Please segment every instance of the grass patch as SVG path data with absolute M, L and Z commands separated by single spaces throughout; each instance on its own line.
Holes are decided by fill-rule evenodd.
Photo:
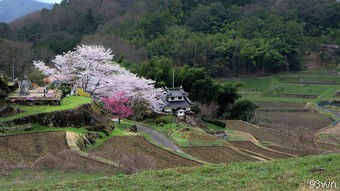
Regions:
M 108 178 L 93 180 L 87 180 L 76 182 L 79 177 L 72 183 L 64 183 L 52 186 L 43 181 L 39 184 L 34 183 L 34 179 L 29 181 L 33 184 L 28 188 L 46 190 L 98 190 L 99 187 L 103 190 L 139 190 L 142 188 L 145 190 L 242 190 L 296 190 L 303 187 L 308 188 L 310 180 L 319 180 L 325 182 L 335 182 L 339 185 L 340 179 L 339 173 L 340 159 L 339 161 L 340 154 L 330 154 L 332 155 L 306 157 L 302 158 L 296 158 L 266 162 L 237 163 L 229 165 L 208 165 L 200 167 L 188 168 L 181 168 L 165 170 L 156 170 L 148 171 L 131 175 L 119 175 Z M 8 179 L 9 183 L 14 180 Z M 323 169 L 319 171 L 316 169 Z
M 207 134 L 204 130 L 182 123 L 177 123 L 157 124 L 154 122 L 158 120 L 146 120 L 148 121 L 144 121 L 142 125 L 144 124 L 156 130 L 175 142 L 178 146 L 182 147 L 191 146 L 222 146 L 224 145 L 224 141 L 220 139 L 216 138 L 211 135 Z M 184 130 L 189 128 L 189 131 Z
M 251 135 L 248 134 L 243 132 L 234 130 L 227 127 L 226 128 L 222 128 L 213 124 L 207 123 L 209 129 L 217 131 L 224 131 L 227 135 L 226 141 L 250 141 L 252 139 Z
M 78 134 L 84 134 L 88 131 L 86 129 L 82 128 L 75 128 L 71 127 L 61 128 L 53 127 L 49 127 L 38 125 L 32 125 L 32 129 L 28 131 L 27 130 L 23 130 L 9 131 L 4 133 L 0 133 L 1 136 L 13 135 L 24 134 L 34 133 L 47 132 L 68 131 L 74 132 Z M 2 127 L 0 127 L 0 128 L 4 128 Z
M 27 169 L 25 170 L 15 170 L 11 172 L 9 176 L 0 176 L 0 190 L 26 190 L 27 187 L 39 187 L 40 185 L 51 186 L 55 184 L 66 183 L 75 183 L 79 181 L 88 181 L 101 179 L 107 175 L 100 173 L 93 173 L 89 174 L 78 172 L 63 172 L 52 170 L 33 170 Z
M 79 107 L 80 105 L 92 103 L 93 99 L 88 97 L 72 96 L 68 96 L 63 99 L 60 106 L 31 106 L 13 105 L 11 106 L 22 111 L 21 113 L 12 116 L 6 117 L 1 118 L 0 121 L 1 122 L 12 120 L 22 117 L 33 115 L 41 113 L 52 112 L 58 111 L 67 110 Z
M 302 72 L 300 73 L 290 73 L 277 75 L 273 75 L 268 77 L 253 78 L 247 79 L 238 79 L 228 80 L 229 82 L 236 83 L 240 83 L 244 85 L 239 89 L 239 93 L 243 96 L 242 99 L 246 99 L 250 100 L 254 102 L 275 102 L 298 103 L 305 103 L 313 101 L 317 101 L 333 99 L 338 99 L 334 96 L 336 95 L 336 91 L 340 89 L 340 84 L 331 84 L 333 83 L 340 83 L 340 78 L 337 76 L 331 76 L 327 75 L 323 72 L 314 73 L 312 72 Z M 314 95 L 318 98 L 306 98 L 282 97 L 282 94 L 294 94 L 298 96 L 301 95 Z M 325 83 L 329 82 L 330 84 L 298 84 L 302 82 L 306 82 Z
M 134 123 L 133 121 L 125 120 L 120 120 L 122 121 L 118 124 L 119 123 L 114 123 L 114 129 L 109 136 L 106 136 L 104 133 L 100 132 L 100 134 L 104 137 L 100 139 L 96 139 L 96 143 L 91 146 L 88 150 L 91 150 L 96 148 L 105 142 L 109 140 L 114 137 L 119 136 L 127 136 L 131 134 L 131 133 L 128 132 L 128 128 L 133 125 L 134 125 Z

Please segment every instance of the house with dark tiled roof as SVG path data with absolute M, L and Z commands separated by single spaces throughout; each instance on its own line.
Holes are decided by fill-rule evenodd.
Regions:
M 166 105 L 163 109 L 163 111 L 168 113 L 172 112 L 176 112 L 177 116 L 184 116 L 185 114 L 186 113 L 191 112 L 191 107 L 195 104 L 188 98 L 189 94 L 188 93 L 184 91 L 182 87 L 171 88 L 167 88 L 167 86 L 164 90 L 164 95 L 163 100 L 166 104 Z

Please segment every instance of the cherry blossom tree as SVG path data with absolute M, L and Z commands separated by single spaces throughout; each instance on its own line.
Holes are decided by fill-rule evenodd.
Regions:
M 117 91 L 125 91 L 127 97 L 133 98 L 137 97 L 147 101 L 153 110 L 159 110 L 164 104 L 161 98 L 162 96 L 162 89 L 156 89 L 154 86 L 154 81 L 143 78 L 136 75 L 127 70 L 118 64 L 112 61 L 113 55 L 110 49 L 106 49 L 102 46 L 82 45 L 76 47 L 74 51 L 70 51 L 62 55 L 58 55 L 52 62 L 54 65 L 53 69 L 41 61 L 34 61 L 33 64 L 46 75 L 60 75 L 69 76 L 75 82 L 75 86 L 83 89 L 92 96 L 101 98 L 110 96 Z
M 130 99 L 126 96 L 126 92 L 124 91 L 115 91 L 110 97 L 106 98 L 102 98 L 102 100 L 104 104 L 104 108 L 109 111 L 113 114 L 117 116 L 119 120 L 119 124 L 121 118 L 125 118 L 130 116 L 133 115 L 133 110 L 128 106 L 129 100 Z

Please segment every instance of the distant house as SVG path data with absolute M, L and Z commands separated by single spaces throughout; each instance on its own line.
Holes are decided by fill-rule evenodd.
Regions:
M 163 111 L 168 113 L 173 112 L 175 112 L 177 116 L 184 116 L 186 112 L 187 113 L 191 111 L 191 107 L 195 104 L 188 98 L 189 94 L 182 89 L 182 87 L 172 88 L 167 88 L 167 86 L 164 90 L 164 96 L 163 98 L 166 105 L 163 109 Z
M 336 44 L 321 44 L 321 49 L 324 51 L 334 50 L 339 48 L 340 47 Z

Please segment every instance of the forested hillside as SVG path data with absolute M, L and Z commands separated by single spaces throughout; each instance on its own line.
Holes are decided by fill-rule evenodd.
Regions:
M 310 50 L 318 50 L 321 43 L 340 43 L 339 23 L 340 19 L 340 3 L 335 0 L 311 0 L 307 1 L 291 0 L 146 0 L 137 1 L 129 0 L 94 0 L 90 1 L 74 0 L 64 0 L 60 5 L 56 5 L 52 10 L 45 10 L 27 16 L 9 24 L 4 23 L 0 24 L 0 64 L 1 72 L 7 74 L 11 73 L 14 62 L 16 75 L 24 75 L 32 71 L 31 61 L 35 59 L 41 59 L 48 62 L 55 55 L 70 50 L 80 43 L 91 44 L 101 44 L 113 50 L 117 60 L 137 73 L 156 80 L 158 85 L 169 84 L 171 80 L 171 66 L 180 67 L 179 71 L 192 70 L 202 71 L 203 75 L 214 77 L 225 77 L 247 75 L 256 75 L 288 71 L 302 70 L 304 66 L 302 56 Z
M 40 10 L 46 8 L 52 8 L 52 4 L 51 4 L 40 2 L 33 0 L 0 0 L 0 22 L 11 22 L 18 18 L 35 11 Z

